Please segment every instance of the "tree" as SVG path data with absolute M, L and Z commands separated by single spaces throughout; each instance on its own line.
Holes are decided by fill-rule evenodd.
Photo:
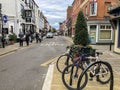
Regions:
M 55 27 L 54 29 L 53 27 L 52 32 L 55 33 L 56 31 Z
M 87 25 L 85 18 L 82 11 L 80 11 L 78 15 L 75 27 L 75 33 L 74 40 L 73 41 L 75 45 L 85 45 L 89 44 L 89 38 L 88 34 Z

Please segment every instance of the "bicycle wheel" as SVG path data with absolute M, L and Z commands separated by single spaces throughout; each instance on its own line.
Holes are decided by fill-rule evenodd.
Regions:
M 77 70 L 77 68 L 75 64 L 72 64 L 68 66 L 63 70 L 62 77 L 62 81 L 64 85 L 65 85 L 68 90 L 77 90 L 77 85 L 78 79 L 83 70 L 79 65 Z M 88 78 L 87 73 L 86 73 L 83 78 L 84 78 L 81 85 L 81 88 L 84 88 L 86 86 Z M 70 71 L 69 73 L 67 72 Z
M 99 75 L 97 76 L 102 75 L 103 71 L 102 73 L 101 66 L 103 68 L 104 65 L 105 69 L 107 68 L 109 70 L 107 70 L 110 74 L 109 78 L 110 76 L 109 80 L 107 79 L 106 81 L 108 80 L 110 83 L 110 89 L 108 90 L 113 90 L 113 84 L 114 82 L 113 77 L 113 73 L 111 65 L 107 62 L 100 61 L 96 61 L 98 62 L 95 62 L 89 65 L 88 68 L 85 69 L 81 74 L 78 81 L 77 86 L 77 90 L 81 90 L 84 89 L 80 86 L 82 81 L 83 76 L 90 70 L 92 70 L 90 69 L 96 66 L 100 66 L 99 67 L 98 71 L 95 72 L 97 72 L 96 76 Z M 100 76 L 99 79 L 100 80 L 103 82 L 105 82 L 105 81 L 102 80 Z M 95 68 L 95 70 L 96 70 L 96 69 Z
M 96 76 L 96 80 L 102 84 L 105 84 L 109 82 L 111 78 L 110 72 L 107 66 L 103 64 L 100 64 L 98 67 L 98 75 Z M 100 73 L 100 74 L 99 75 L 99 73 Z
M 73 63 L 73 59 L 72 58 L 69 54 L 64 54 L 66 55 L 61 55 L 58 59 L 56 63 L 56 68 L 57 66 L 58 71 L 62 73 L 65 67 Z

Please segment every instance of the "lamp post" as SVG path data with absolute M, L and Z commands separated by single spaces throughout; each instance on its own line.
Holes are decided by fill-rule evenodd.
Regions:
M 2 47 L 5 48 L 5 42 L 3 41 L 5 41 L 4 37 L 3 24 L 3 17 L 1 9 L 2 9 L 2 4 L 0 2 L 0 11 L 1 23 L 1 27 L 2 37 L 2 41 L 1 39 L 2 43 Z
M 2 4 L 0 2 L 1 32 L 2 32 L 2 40 L 1 41 L 2 41 L 2 47 L 5 48 L 5 36 L 4 36 L 4 30 L 3 30 L 3 15 L 1 9 L 2 9 Z M 7 19 L 6 20 L 7 20 Z M 7 21 L 6 21 L 7 22 Z

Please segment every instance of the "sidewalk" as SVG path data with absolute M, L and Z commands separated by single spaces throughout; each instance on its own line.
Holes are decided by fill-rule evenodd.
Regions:
M 28 47 L 30 46 L 26 46 L 25 41 L 23 47 L 19 47 L 19 43 L 16 43 L 12 45 L 5 46 L 5 48 L 0 48 L 0 56 L 7 54 L 11 52 L 18 51 L 16 50 L 23 48 Z M 30 45 L 35 43 L 35 41 L 31 42 L 33 43 L 29 43 Z
M 9 45 L 4 47 L 6 48 L 0 48 L 0 56 L 4 55 L 11 52 L 16 51 L 18 48 L 19 50 L 19 43 L 15 43 L 14 45 Z
M 120 86 L 119 88 L 120 82 L 120 77 L 119 79 L 120 73 L 120 55 L 113 53 L 113 51 L 109 51 L 109 45 L 92 45 L 93 48 L 97 49 L 97 51 L 103 52 L 103 55 L 101 57 L 103 61 L 106 61 L 110 63 L 113 69 L 114 77 L 114 90 L 120 90 Z M 62 77 L 60 72 L 58 72 L 58 71 L 55 64 L 54 65 L 54 69 L 52 81 L 51 85 L 51 89 L 49 90 L 67 90 L 67 88 L 63 85 L 62 81 Z M 103 85 L 97 82 L 96 83 L 96 79 L 95 81 L 89 81 L 85 89 L 83 90 L 109 90 L 109 84 Z M 72 42 L 71 38 L 67 38 L 69 37 L 65 38 L 72 43 Z

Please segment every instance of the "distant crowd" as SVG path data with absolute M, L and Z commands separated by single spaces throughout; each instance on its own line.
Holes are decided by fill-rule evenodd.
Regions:
M 35 37 L 36 43 L 38 43 L 39 42 L 40 44 L 43 39 L 43 36 L 41 32 L 37 33 L 39 32 L 35 32 L 34 34 L 30 34 L 30 32 L 28 31 L 26 31 L 25 34 L 22 32 L 19 33 L 19 44 L 21 48 L 23 45 L 24 40 L 25 41 L 27 46 L 29 46 L 29 42 L 31 42 L 31 44 Z
M 41 43 L 41 42 L 43 39 L 43 33 L 41 32 L 36 32 L 33 34 L 32 35 L 30 31 L 26 31 L 25 33 L 21 32 L 19 34 L 17 39 L 17 34 L 16 36 L 14 32 L 13 34 L 13 32 L 8 35 L 9 34 L 3 35 L 0 31 L 0 47 L 5 48 L 5 45 L 7 45 L 11 44 L 12 41 L 18 41 L 19 42 L 19 46 L 21 47 L 25 44 L 22 43 L 26 42 L 26 46 L 29 46 L 30 41 L 32 43 L 34 39 L 36 42 L 37 43 Z M 15 39 L 17 40 L 14 40 Z

